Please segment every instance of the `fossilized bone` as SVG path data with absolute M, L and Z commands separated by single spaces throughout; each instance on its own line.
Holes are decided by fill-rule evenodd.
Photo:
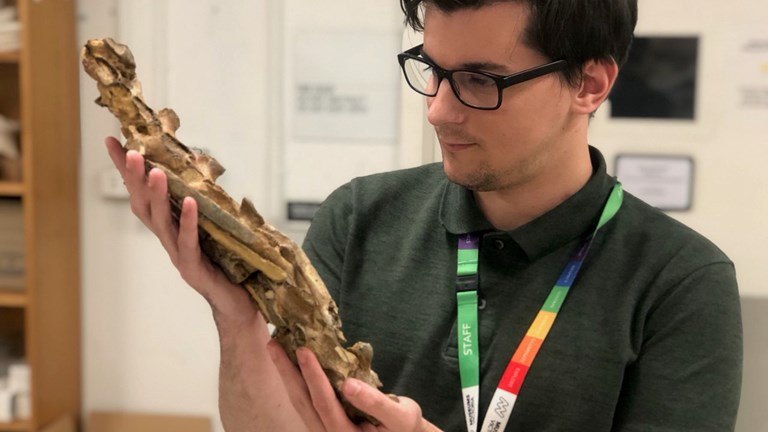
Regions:
M 89 40 L 82 51 L 82 62 L 87 73 L 96 80 L 100 96 L 95 103 L 108 109 L 120 120 L 122 133 L 126 139 L 125 148 L 136 150 L 145 157 L 147 171 L 156 167 L 166 173 L 172 210 L 177 217 L 183 197 L 191 196 L 198 202 L 201 249 L 213 262 L 217 263 L 232 282 L 243 286 L 248 291 L 266 320 L 276 327 L 273 337 L 282 344 L 292 361 L 296 363 L 295 350 L 306 345 L 314 352 L 338 394 L 343 380 L 348 377 L 354 377 L 376 387 L 382 386 L 376 374 L 371 369 L 372 347 L 360 341 L 347 349 L 336 305 L 303 251 L 294 242 L 263 220 L 250 201 L 244 198 L 239 206 L 215 181 L 224 171 L 223 167 L 212 157 L 191 150 L 176 139 L 175 132 L 181 125 L 177 116 L 170 108 L 156 113 L 146 105 L 135 71 L 135 61 L 128 47 L 108 38 Z M 341 399 L 351 418 L 358 420 L 366 417 Z

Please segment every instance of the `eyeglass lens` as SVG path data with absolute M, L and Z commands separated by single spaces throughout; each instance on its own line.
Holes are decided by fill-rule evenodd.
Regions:
M 455 94 L 464 103 L 474 107 L 487 108 L 495 107 L 498 103 L 499 93 L 497 83 L 491 78 L 479 73 L 460 71 L 452 73 L 449 79 Z M 437 92 L 438 80 L 436 72 L 432 66 L 425 62 L 414 58 L 407 58 L 404 63 L 405 74 L 409 84 L 414 90 L 427 96 L 435 96 Z

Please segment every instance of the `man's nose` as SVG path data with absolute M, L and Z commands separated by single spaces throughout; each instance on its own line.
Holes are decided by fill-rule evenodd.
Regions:
M 434 126 L 439 126 L 444 124 L 459 123 L 464 121 L 466 110 L 469 109 L 459 101 L 452 88 L 449 81 L 444 77 L 439 84 L 437 94 L 432 97 L 427 97 L 428 112 L 427 117 L 428 121 Z

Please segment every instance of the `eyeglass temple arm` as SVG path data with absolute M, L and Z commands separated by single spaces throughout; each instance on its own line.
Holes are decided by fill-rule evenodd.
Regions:
M 567 64 L 567 60 L 560 60 L 543 65 L 531 68 L 520 72 L 502 79 L 502 87 L 505 88 L 513 85 L 522 82 L 557 71 L 562 70 Z

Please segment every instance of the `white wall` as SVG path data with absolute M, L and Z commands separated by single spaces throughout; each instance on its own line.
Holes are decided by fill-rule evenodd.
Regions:
M 290 72 L 286 43 L 297 27 L 310 26 L 315 30 L 389 30 L 400 24 L 397 3 L 377 0 L 322 2 L 307 0 L 79 0 L 80 40 L 111 35 L 130 45 L 135 54 L 148 103 L 154 107 L 171 106 L 183 121 L 178 137 L 188 144 L 209 149 L 228 170 L 220 181 L 234 197 L 249 196 L 268 219 L 300 238 L 303 225 L 283 224 L 283 197 L 296 191 L 283 180 L 286 168 L 316 176 L 321 163 L 339 167 L 333 178 L 316 179 L 326 192 L 356 172 L 359 161 L 370 158 L 362 171 L 388 169 L 425 159 L 423 151 L 380 143 L 349 143 L 323 147 L 324 143 L 296 143 L 306 156 L 301 164 L 285 165 L 282 143 L 286 142 L 282 77 Z M 111 166 L 101 143 L 105 135 L 119 133 L 108 111 L 91 104 L 97 95 L 92 79 L 81 78 L 82 116 L 83 338 L 84 408 L 207 414 L 214 419 L 219 432 L 217 409 L 218 346 L 208 306 L 178 278 L 155 238 L 131 215 L 126 201 L 104 199 L 97 188 L 101 174 Z M 768 195 L 761 193 L 768 184 L 761 159 L 768 134 L 768 114 L 751 119 L 739 117 L 733 107 L 734 48 L 739 32 L 751 27 L 764 32 L 768 8 L 763 0 L 739 0 L 729 5 L 688 0 L 643 0 L 639 33 L 694 33 L 702 35 L 699 119 L 692 124 L 607 121 L 603 110 L 593 124 L 593 143 L 603 150 L 610 163 L 618 152 L 691 154 L 697 163 L 693 211 L 672 214 L 716 241 L 737 263 L 742 294 L 768 297 L 765 265 L 768 254 L 760 245 L 768 243 L 768 233 L 761 223 L 768 211 Z M 418 131 L 412 118 L 404 118 L 402 126 Z M 333 14 L 350 6 L 352 12 Z M 415 97 L 407 90 L 403 97 Z
M 670 213 L 675 217 L 707 236 L 725 251 L 736 264 L 741 293 L 747 296 L 768 296 L 768 270 L 764 264 L 768 256 L 764 248 L 754 246 L 768 244 L 768 232 L 765 228 L 765 220 L 768 215 L 768 182 L 763 157 L 768 154 L 768 110 L 743 111 L 738 109 L 738 96 L 745 65 L 739 62 L 739 53 L 748 37 L 768 40 L 768 4 L 763 0 L 739 0 L 725 2 L 642 0 L 637 35 L 691 35 L 700 37 L 697 100 L 697 117 L 695 121 L 607 120 L 608 109 L 602 109 L 592 126 L 592 143 L 604 151 L 610 170 L 616 154 L 623 153 L 691 155 L 695 163 L 695 179 L 692 211 Z

